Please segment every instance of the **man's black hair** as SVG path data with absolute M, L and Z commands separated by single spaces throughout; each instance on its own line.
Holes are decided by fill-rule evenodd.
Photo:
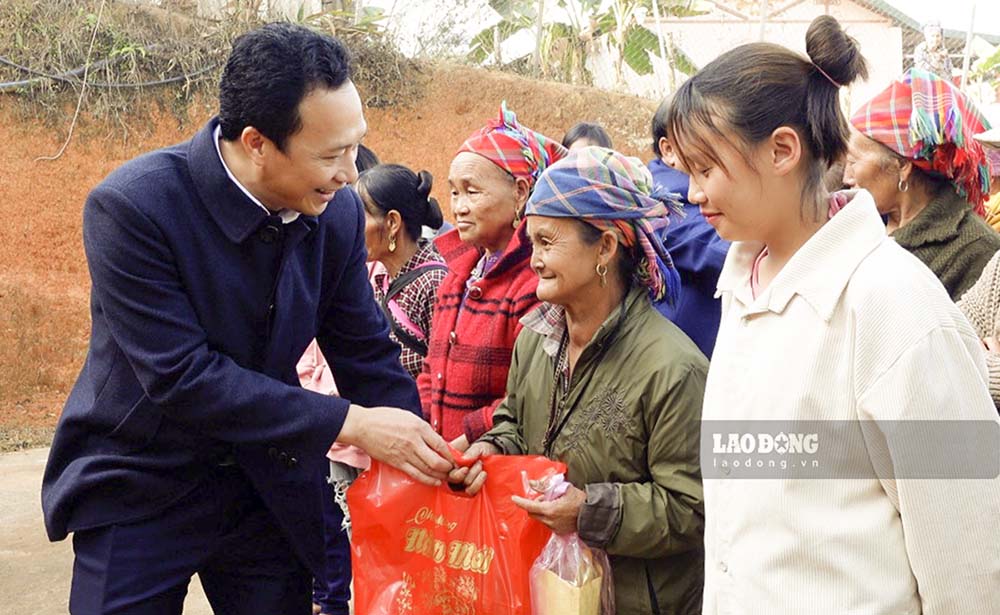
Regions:
M 299 130 L 301 123 L 299 105 L 303 98 L 316 88 L 338 89 L 351 79 L 349 50 L 337 39 L 290 23 L 271 23 L 241 36 L 236 40 L 223 72 L 220 85 L 220 121 L 222 138 L 230 141 L 238 139 L 247 126 L 253 126 L 282 150 L 288 138 Z

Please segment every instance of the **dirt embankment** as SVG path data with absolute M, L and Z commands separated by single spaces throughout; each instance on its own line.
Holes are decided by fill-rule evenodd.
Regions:
M 117 126 L 86 122 L 61 158 L 51 163 L 34 159 L 57 152 L 65 136 L 43 126 L 23 122 L 12 109 L 12 98 L 0 98 L 0 213 L 0 362 L 0 451 L 46 442 L 64 401 L 84 361 L 89 333 L 89 281 L 81 238 L 82 205 L 88 191 L 113 169 L 140 153 L 189 138 L 211 114 L 204 106 L 193 108 L 190 122 L 182 126 L 169 114 L 160 115 L 144 129 L 131 131 L 126 142 Z M 446 67 L 431 70 L 425 95 L 410 106 L 368 110 L 369 136 L 365 141 L 383 160 L 430 171 L 436 179 L 434 193 L 447 213 L 447 169 L 456 147 L 474 130 L 498 113 L 500 101 L 505 99 L 523 124 L 557 139 L 576 121 L 596 121 L 606 127 L 619 150 L 648 160 L 648 125 L 656 105 L 643 99 L 463 67 Z

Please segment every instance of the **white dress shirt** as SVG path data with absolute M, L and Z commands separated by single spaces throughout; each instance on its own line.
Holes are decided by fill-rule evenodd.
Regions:
M 987 374 L 979 339 L 931 271 L 888 237 L 870 194 L 862 191 L 803 246 L 755 300 L 748 279 L 762 243 L 734 242 L 717 285 L 722 301 L 721 325 L 708 377 L 703 417 L 706 421 L 761 420 L 869 421 L 976 420 L 994 428 L 998 418 L 987 388 Z M 1000 482 L 996 479 L 943 479 L 893 478 L 897 475 L 853 479 L 707 478 L 704 483 L 706 515 L 706 559 L 704 614 L 963 615 L 1000 613 Z M 887 444 L 888 454 L 876 460 L 878 446 L 870 445 L 871 464 L 892 469 L 905 452 Z M 710 451 L 703 448 L 702 468 L 708 468 Z
M 214 140 L 219 158 L 228 177 L 250 200 L 261 208 L 269 215 L 273 213 L 240 182 L 231 171 L 225 161 L 222 155 L 220 142 L 221 136 L 221 126 L 216 126 L 214 133 Z M 300 213 L 296 211 L 288 209 L 283 209 L 277 212 L 284 225 L 294 221 L 299 217 Z

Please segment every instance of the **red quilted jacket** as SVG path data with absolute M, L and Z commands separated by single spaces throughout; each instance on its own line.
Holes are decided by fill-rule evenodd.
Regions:
M 493 412 L 504 396 L 514 342 L 521 329 L 520 318 L 540 303 L 536 297 L 537 275 L 530 268 L 531 247 L 522 224 L 509 243 L 499 261 L 465 295 L 466 284 L 481 255 L 478 249 L 461 241 L 456 230 L 444 234 L 434 242 L 450 270 L 438 288 L 426 359 L 417 382 L 424 414 L 436 431 L 449 441 L 463 434 L 472 442 L 492 427 Z

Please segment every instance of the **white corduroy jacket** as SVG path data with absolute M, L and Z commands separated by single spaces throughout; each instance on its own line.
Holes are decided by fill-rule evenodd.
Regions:
M 977 431 L 997 429 L 997 415 L 987 389 L 987 373 L 978 337 L 931 271 L 887 236 L 871 196 L 863 190 L 803 246 L 755 300 L 748 284 L 752 265 L 763 244 L 733 243 L 718 284 L 723 317 L 708 377 L 703 416 L 704 421 L 766 420 L 855 421 L 977 421 Z M 892 470 L 899 461 L 920 456 L 919 443 L 889 438 L 884 451 L 871 442 L 872 465 L 889 471 L 866 478 L 712 478 L 712 448 L 702 448 L 706 513 L 706 559 L 705 614 L 914 615 L 995 614 L 1000 606 L 1000 482 L 996 478 L 935 480 L 894 477 Z M 970 458 L 995 456 L 996 451 L 965 451 Z M 838 447 L 835 442 L 820 442 L 820 447 Z

